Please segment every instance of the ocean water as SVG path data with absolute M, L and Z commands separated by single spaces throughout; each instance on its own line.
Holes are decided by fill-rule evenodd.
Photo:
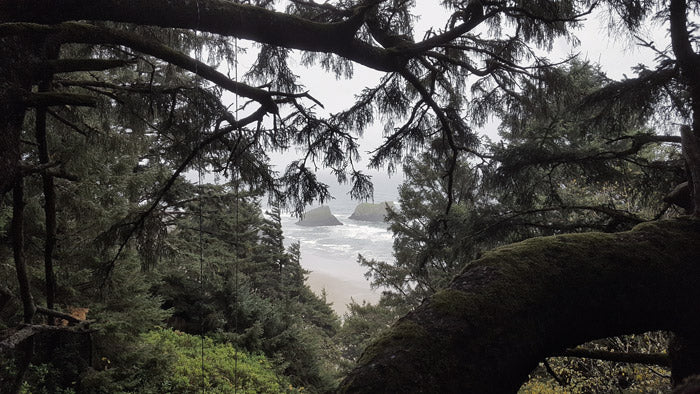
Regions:
M 348 219 L 352 212 L 335 213 L 331 207 L 332 213 L 344 224 L 340 226 L 330 226 L 308 227 L 295 224 L 299 219 L 288 214 L 282 216 L 282 224 L 286 245 L 296 242 L 300 243 L 302 258 L 302 266 L 307 269 L 320 271 L 342 278 L 349 278 L 364 275 L 364 269 L 357 264 L 357 254 L 362 254 L 365 258 L 386 261 L 393 259 L 392 252 L 393 238 L 385 223 L 367 222 Z M 325 261 L 319 261 L 303 258 L 307 255 L 326 257 Z
M 299 241 L 302 267 L 310 272 L 308 283 L 317 294 L 325 291 L 328 301 L 332 302 L 337 313 L 342 316 L 347 310 L 346 305 L 350 300 L 375 302 L 379 299 L 380 290 L 370 288 L 370 284 L 365 277 L 366 269 L 357 263 L 358 253 L 370 260 L 393 261 L 392 249 L 393 237 L 385 222 L 368 222 L 349 219 L 355 208 L 361 202 L 351 200 L 339 185 L 331 188 L 331 193 L 336 197 L 326 204 L 343 226 L 331 226 L 309 227 L 294 224 L 300 219 L 289 213 L 282 213 L 281 218 L 286 245 Z M 397 201 L 397 187 L 400 180 L 386 180 L 380 184 L 375 184 L 375 195 L 374 202 Z

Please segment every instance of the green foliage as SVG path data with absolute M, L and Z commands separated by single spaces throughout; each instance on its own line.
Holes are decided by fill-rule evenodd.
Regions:
M 208 186 L 200 188 L 200 195 L 184 205 L 164 242 L 163 255 L 155 272 L 163 279 L 153 290 L 163 296 L 165 308 L 172 308 L 172 316 L 167 320 L 174 327 L 192 334 L 202 332 L 213 333 L 247 351 L 265 354 L 280 374 L 288 376 L 292 384 L 314 391 L 328 391 L 334 386 L 333 365 L 337 358 L 331 339 L 339 326 L 338 318 L 326 303 L 313 293 L 305 283 L 305 271 L 300 267 L 298 243 L 285 250 L 278 209 L 273 209 L 264 218 L 255 194 L 226 186 Z
M 341 365 L 342 370 L 349 371 L 357 361 L 365 348 L 380 336 L 383 330 L 388 329 L 396 319 L 406 313 L 408 310 L 390 305 L 388 298 L 384 298 L 376 305 L 365 302 L 361 304 L 354 301 L 348 304 L 348 310 L 344 317 L 342 326 L 334 338 L 333 338 L 340 348 L 342 358 L 343 361 Z
M 441 159 L 449 146 L 442 140 L 432 141 L 432 149 L 415 158 L 406 160 L 404 168 L 406 180 L 399 190 L 401 210 L 391 211 L 389 220 L 394 236 L 395 263 L 359 260 L 368 270 L 368 276 L 376 287 L 386 287 L 389 293 L 403 298 L 407 304 L 415 306 L 423 299 L 446 285 L 465 263 L 496 246 L 536 236 L 595 230 L 611 232 L 625 230 L 640 222 L 662 216 L 669 208 L 662 201 L 665 194 L 684 179 L 683 169 L 676 164 L 679 153 L 676 147 L 660 144 L 647 124 L 650 116 L 642 109 L 630 108 L 619 102 L 615 107 L 598 106 L 587 101 L 588 97 L 607 87 L 609 80 L 598 69 L 588 64 L 575 61 L 566 66 L 542 69 L 537 80 L 523 79 L 521 91 L 513 92 L 507 104 L 497 110 L 501 123 L 502 140 L 491 144 L 481 163 L 464 157 L 453 167 Z
M 47 381 L 54 379 L 56 379 L 56 375 L 60 373 L 55 367 L 49 364 L 42 364 L 36 365 L 32 364 L 29 369 L 26 379 L 20 390 L 20 394 L 74 394 L 77 392 L 72 388 L 65 388 L 57 387 L 49 389 L 47 387 Z M 77 382 L 71 382 L 74 384 Z
M 208 336 L 203 338 L 172 330 L 154 330 L 143 335 L 146 343 L 154 346 L 154 350 L 163 353 L 172 359 L 172 363 L 163 379 L 159 384 L 160 392 L 179 393 L 190 393 L 202 390 L 213 393 L 277 393 L 303 391 L 302 387 L 295 390 L 285 377 L 278 375 L 274 367 L 265 356 L 252 354 L 236 349 L 231 343 L 218 343 Z
M 556 378 L 541 364 L 530 376 L 530 380 L 520 388 L 519 393 L 580 393 L 603 392 L 642 393 L 664 393 L 670 391 L 670 369 L 663 367 L 613 362 L 580 358 L 557 357 L 546 359 Z M 605 339 L 586 344 L 585 348 L 618 352 L 639 351 L 651 353 L 666 352 L 667 334 L 658 332 L 639 335 L 632 335 Z
M 59 369 L 85 372 L 79 381 L 83 392 L 158 392 L 167 388 L 155 385 L 187 345 L 161 333 L 156 344 L 148 332 L 163 322 L 191 333 L 203 330 L 252 353 L 263 353 L 278 376 L 285 374 L 293 385 L 319 391 L 330 390 L 339 359 L 356 359 L 361 347 L 392 321 L 441 288 L 470 260 L 493 246 L 534 236 L 591 230 L 618 231 L 666 213 L 659 198 L 684 177 L 676 148 L 655 145 L 648 122 L 652 111 L 668 99 L 687 118 L 684 90 L 670 84 L 676 65 L 668 58 L 654 71 L 638 68 L 640 78 L 614 83 L 594 67 L 578 62 L 552 69 L 532 48 L 550 49 L 557 38 L 569 38 L 578 16 L 598 1 L 507 2 L 507 8 L 489 1 L 485 32 L 463 31 L 442 43 L 446 30 L 461 25 L 472 2 L 449 0 L 439 4 L 454 13 L 443 29 L 430 29 L 423 38 L 414 29 L 413 2 L 381 2 L 368 11 L 346 0 L 332 3 L 292 2 L 287 13 L 344 27 L 359 15 L 368 18 L 338 47 L 375 57 L 395 55 L 396 68 L 362 91 L 350 108 L 324 116 L 290 65 L 292 49 L 261 43 L 246 81 L 269 88 L 266 97 L 282 111 L 260 111 L 257 119 L 240 127 L 239 109 L 248 115 L 248 102 L 230 110 L 224 103 L 221 86 L 212 85 L 168 62 L 125 45 L 61 45 L 60 59 L 126 60 L 123 66 L 88 72 L 63 72 L 44 82 L 43 72 L 27 85 L 30 91 L 45 82 L 58 92 L 85 94 L 97 99 L 97 108 L 52 106 L 48 134 L 52 168 L 80 181 L 55 178 L 58 220 L 56 260 L 58 309 L 86 308 L 97 332 L 94 336 L 95 366 L 82 354 L 72 364 L 46 363 L 36 362 L 28 376 L 27 391 L 73 390 L 54 376 Z M 340 324 L 327 303 L 306 287 L 297 244 L 284 251 L 278 208 L 265 217 L 258 201 L 266 191 L 271 200 L 301 213 L 307 203 L 331 198 L 313 170 L 317 164 L 331 168 L 340 182 L 352 181 L 352 197 L 360 199 L 371 196 L 369 177 L 358 170 L 358 135 L 379 119 L 385 124 L 386 142 L 373 153 L 370 164 L 392 170 L 404 160 L 407 181 L 401 188 L 401 210 L 390 213 L 395 240 L 396 263 L 359 260 L 368 269 L 373 285 L 387 289 L 378 306 L 353 304 L 339 335 L 342 357 L 333 341 Z M 240 48 L 227 37 L 185 30 L 92 21 L 116 33 L 131 33 L 199 61 L 239 63 L 238 54 L 254 48 Z M 25 250 L 35 301 L 44 303 L 44 276 L 39 263 L 43 259 L 46 203 L 38 175 L 26 175 Z M 654 7 L 654 2 L 607 1 L 603 4 L 634 32 Z M 14 278 L 9 230 L 9 196 L 2 196 L 0 207 L 0 279 Z M 332 52 L 303 53 L 302 64 L 317 65 L 339 77 L 352 77 L 353 62 Z M 36 111 L 24 110 L 25 123 L 18 141 L 22 165 L 39 163 L 35 133 Z M 502 122 L 502 142 L 481 146 L 473 129 L 495 114 Z M 180 175 L 195 170 L 213 172 L 236 181 L 225 186 L 195 186 Z M 269 164 L 270 152 L 287 150 L 299 146 L 302 156 L 279 175 Z M 0 327 L 16 326 L 21 317 L 15 301 L 0 304 Z M 415 53 L 400 54 L 401 47 L 424 38 L 434 42 Z M 31 69 L 43 69 L 44 50 L 29 55 Z M 605 96 L 623 97 L 620 91 L 633 92 L 637 100 L 604 100 Z M 230 345 L 211 343 L 223 357 L 231 351 Z M 274 1 L 258 0 L 249 5 L 274 9 Z M 191 361 L 183 361 L 182 373 L 189 376 L 194 368 Z M 3 281 L 16 294 L 14 279 Z M 219 359 L 212 368 L 230 367 Z
M 664 139 L 655 140 L 648 109 L 636 106 L 636 102 L 617 102 L 613 105 L 590 98 L 617 86 L 594 66 L 575 61 L 565 67 L 541 69 L 538 79 L 524 79 L 519 90 L 510 92 L 508 102 L 501 102 L 495 110 L 501 120 L 501 141 L 491 144 L 480 161 L 462 158 L 452 170 L 442 158 L 449 148 L 442 139 L 433 141 L 431 150 L 407 160 L 404 169 L 406 180 L 399 189 L 401 210 L 392 210 L 389 220 L 394 236 L 394 262 L 369 261 L 360 256 L 359 262 L 368 269 L 367 276 L 376 287 L 385 289 L 377 310 L 365 317 L 360 308 L 352 312 L 342 333 L 360 342 L 368 337 L 375 338 L 384 326 L 376 321 L 391 321 L 393 308 L 408 310 L 447 285 L 468 263 L 493 247 L 538 236 L 595 230 L 613 232 L 629 229 L 635 224 L 674 213 L 662 200 L 665 194 L 684 179 L 684 172 L 678 163 L 679 151 L 676 146 L 662 145 Z M 665 387 L 667 382 L 646 368 L 575 359 L 551 359 L 552 368 L 567 377 L 567 390 L 586 392 L 605 392 L 633 387 Z M 648 333 L 646 342 L 626 337 L 603 340 L 604 347 L 619 351 L 661 349 L 666 345 L 663 337 Z M 537 390 L 558 385 L 541 369 L 524 390 Z M 351 357 L 358 356 L 350 346 Z M 451 306 L 445 313 L 456 311 Z

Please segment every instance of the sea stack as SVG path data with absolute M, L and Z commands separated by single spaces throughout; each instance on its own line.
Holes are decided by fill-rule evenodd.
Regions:
M 382 222 L 385 220 L 388 208 L 392 208 L 394 206 L 393 202 L 387 201 L 376 204 L 368 203 L 360 203 L 355 209 L 353 213 L 349 218 L 354 220 L 376 222 Z
M 302 215 L 302 219 L 295 223 L 302 226 L 328 226 L 343 225 L 331 212 L 329 206 L 321 206 L 321 207 L 308 211 Z

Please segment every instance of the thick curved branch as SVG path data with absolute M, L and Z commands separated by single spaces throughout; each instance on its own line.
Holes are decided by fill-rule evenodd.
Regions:
M 29 22 L 47 24 L 81 20 L 108 21 L 197 30 L 255 41 L 261 43 L 313 52 L 333 53 L 376 70 L 389 72 L 402 70 L 409 58 L 458 38 L 495 13 L 477 14 L 455 27 L 418 43 L 387 49 L 377 47 L 356 38 L 355 34 L 367 19 L 368 10 L 380 1 L 368 1 L 348 12 L 348 18 L 339 22 L 323 23 L 261 8 L 222 0 L 200 0 L 190 1 L 152 0 L 145 3 L 120 0 L 76 0 L 68 2 L 53 0 L 0 0 L 0 22 Z M 51 10 L 51 12 L 36 13 L 37 9 Z
M 62 73 L 88 71 L 102 71 L 114 68 L 118 68 L 133 64 L 134 60 L 108 59 L 55 59 L 53 60 L 48 60 L 44 65 L 47 71 L 51 73 Z
M 14 333 L 0 342 L 0 353 L 16 349 L 18 346 L 36 335 L 48 332 L 76 333 L 87 334 L 95 331 L 88 329 L 82 326 L 62 326 L 40 325 L 25 325 Z
M 262 42 L 280 46 L 322 50 L 330 41 L 348 33 L 343 29 L 344 23 L 319 23 L 263 8 L 221 0 L 188 0 L 184 1 L 162 0 L 151 0 L 147 2 L 138 2 L 122 0 L 78 0 L 74 1 L 40 0 L 2 0 L 0 4 L 0 20 L 7 22 L 12 21 L 34 22 L 44 24 L 53 24 L 67 21 L 86 20 L 106 20 L 152 26 L 181 28 L 208 31 L 214 33 Z M 35 10 L 47 10 L 40 13 Z
M 97 104 L 97 99 L 93 96 L 78 94 L 55 92 L 38 92 L 34 93 L 30 92 L 21 92 L 19 98 L 22 104 L 29 107 L 65 106 L 63 105 L 78 106 L 82 106 L 95 107 Z
M 675 330 L 699 326 L 700 289 L 695 280 L 700 274 L 700 221 L 688 218 L 643 224 L 627 232 L 611 234 L 589 233 L 537 238 L 499 248 L 471 263 L 454 279 L 449 288 L 438 292 L 414 311 L 401 319 L 380 339 L 366 349 L 354 371 L 350 373 L 341 386 L 342 392 L 459 392 L 492 393 L 515 392 L 541 360 L 573 346 L 599 338 L 655 330 Z
M 153 0 L 146 2 L 136 2 L 120 0 L 78 0 L 67 2 L 52 0 L 0 0 L 0 22 L 29 22 L 47 24 L 81 20 L 108 21 L 197 30 L 245 39 L 277 46 L 308 51 L 334 53 L 372 68 L 383 71 L 398 70 L 406 62 L 395 54 L 373 46 L 353 37 L 363 22 L 364 7 L 343 22 L 321 23 L 266 9 L 222 0 L 199 0 L 191 1 Z M 37 9 L 50 10 L 50 12 L 36 13 Z

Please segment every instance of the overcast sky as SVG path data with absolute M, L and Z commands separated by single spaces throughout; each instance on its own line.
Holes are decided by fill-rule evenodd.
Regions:
M 653 67 L 656 54 L 649 49 L 640 47 L 633 39 L 610 30 L 607 17 L 602 11 L 587 18 L 583 28 L 576 33 L 581 43 L 576 47 L 564 40 L 558 40 L 550 53 L 543 53 L 553 62 L 563 59 L 574 53 L 580 54 L 581 58 L 599 64 L 610 78 L 619 79 L 626 75 L 633 78 L 632 67 L 640 63 Z M 354 103 L 354 98 L 364 87 L 375 85 L 383 74 L 356 64 L 354 68 L 354 75 L 351 80 L 337 79 L 333 74 L 325 72 L 318 67 L 307 69 L 298 65 L 295 69 L 306 89 L 325 106 L 325 112 L 334 113 L 347 108 Z M 443 27 L 448 15 L 433 3 L 419 0 L 418 11 L 419 17 L 416 22 L 416 38 L 420 39 L 429 27 Z M 368 152 L 379 146 L 383 140 L 381 123 L 367 129 L 360 139 L 362 159 L 360 166 L 364 166 L 369 156 Z M 385 170 L 366 170 L 372 174 L 379 191 L 383 194 L 388 190 L 395 189 L 402 179 L 401 172 L 387 178 Z M 665 27 L 653 23 L 640 33 L 643 38 L 653 42 L 660 48 L 665 48 L 669 42 Z M 281 172 L 288 163 L 299 155 L 293 150 L 284 154 L 273 154 L 273 162 Z M 478 132 L 491 138 L 497 138 L 497 123 L 493 123 Z M 242 76 L 249 66 L 252 59 L 241 58 L 238 75 Z M 333 186 L 335 194 L 348 192 L 350 186 Z M 328 171 L 322 171 L 320 175 L 325 182 L 333 182 Z M 319 108 L 319 114 L 325 113 Z M 255 53 L 253 48 L 248 53 Z

